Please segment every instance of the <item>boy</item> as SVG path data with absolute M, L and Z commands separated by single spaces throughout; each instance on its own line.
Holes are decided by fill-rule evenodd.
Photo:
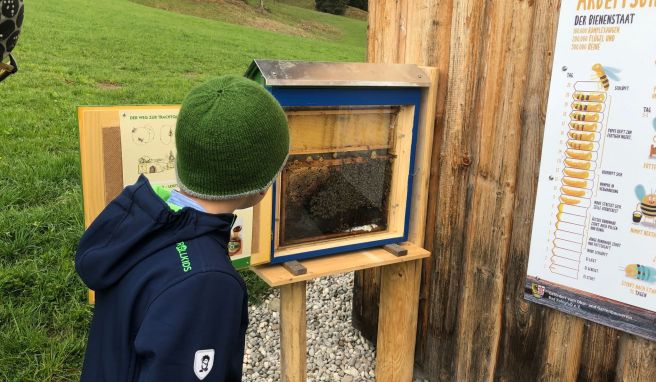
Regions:
M 260 201 L 285 163 L 288 155 L 289 139 L 286 117 L 278 102 L 262 87 L 250 80 L 234 76 L 224 76 L 212 80 L 192 90 L 183 102 L 178 118 L 176 132 L 178 192 L 151 186 L 144 176 L 123 191 L 96 219 L 81 239 L 76 257 L 76 269 L 83 281 L 96 292 L 96 303 L 82 375 L 82 381 L 176 381 L 241 381 L 247 314 L 247 293 L 244 283 L 232 266 L 227 251 L 234 210 L 250 207 Z

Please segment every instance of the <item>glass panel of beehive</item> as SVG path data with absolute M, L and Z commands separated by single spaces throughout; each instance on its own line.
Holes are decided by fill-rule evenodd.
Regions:
M 377 107 L 373 108 L 348 108 L 328 109 L 308 108 L 287 110 L 289 122 L 291 143 L 290 158 L 280 177 L 279 246 L 285 246 L 384 231 L 388 229 L 390 190 L 393 169 L 395 132 L 399 111 L 399 107 Z

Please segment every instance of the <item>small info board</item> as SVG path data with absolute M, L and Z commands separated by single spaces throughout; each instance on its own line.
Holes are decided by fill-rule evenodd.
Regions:
M 529 262 L 524 294 L 528 300 L 656 341 L 656 39 L 656 1 L 583 1 L 567 0 L 562 3 L 546 120 Z
M 141 174 L 145 175 L 151 183 L 172 189 L 176 187 L 175 160 L 177 154 L 175 148 L 175 128 L 180 105 L 147 105 L 138 106 L 78 107 L 78 113 L 85 221 L 86 226 L 90 225 L 97 215 L 127 186 L 135 183 Z M 250 261 L 253 221 L 253 212 L 250 208 L 235 211 L 237 218 L 232 228 L 229 246 L 229 254 L 234 266 L 239 269 L 249 267 Z

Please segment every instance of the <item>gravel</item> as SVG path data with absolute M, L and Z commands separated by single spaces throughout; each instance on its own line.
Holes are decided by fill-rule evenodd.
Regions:
M 351 324 L 353 273 L 323 278 L 308 282 L 307 289 L 307 381 L 361 382 L 375 380 L 375 349 Z M 246 336 L 246 345 L 243 372 L 243 382 L 280 382 L 280 352 L 279 323 L 280 299 L 278 290 L 274 289 L 260 305 L 248 307 L 250 323 Z

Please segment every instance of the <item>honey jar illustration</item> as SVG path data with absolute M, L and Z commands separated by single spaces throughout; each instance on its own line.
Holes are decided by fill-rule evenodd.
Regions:
M 642 220 L 642 216 L 643 216 L 641 211 L 637 210 L 633 212 L 633 221 L 634 223 L 638 223 Z
M 229 242 L 228 247 L 229 256 L 234 256 L 240 254 L 242 250 L 242 240 L 241 236 L 242 226 L 238 225 L 232 228 Z

